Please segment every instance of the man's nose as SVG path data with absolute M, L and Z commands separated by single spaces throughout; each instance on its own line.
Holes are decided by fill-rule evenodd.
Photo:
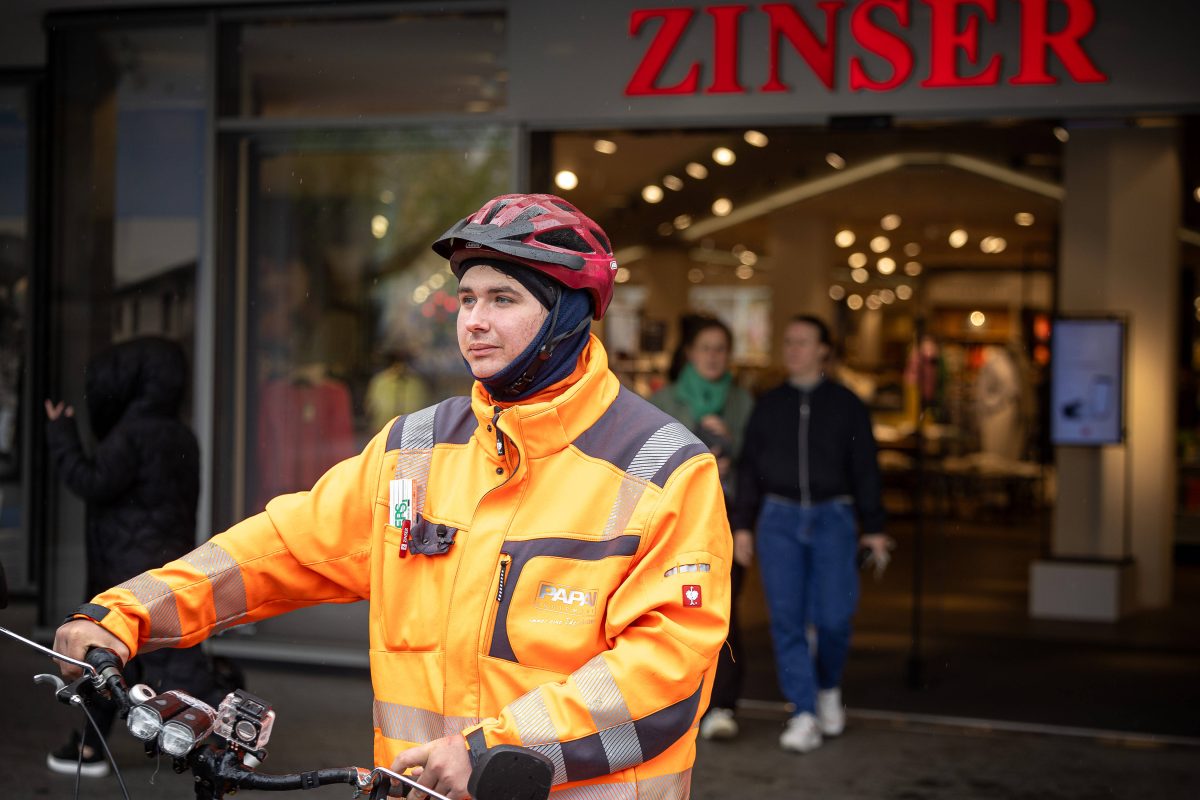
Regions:
M 486 314 L 476 305 L 472 306 L 460 306 L 460 314 L 465 315 L 465 325 L 468 330 L 478 331 L 479 330 L 486 330 L 489 326 Z

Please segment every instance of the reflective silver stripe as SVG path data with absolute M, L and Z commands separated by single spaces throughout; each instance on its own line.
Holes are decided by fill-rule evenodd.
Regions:
M 700 444 L 700 440 L 679 422 L 672 422 L 655 431 L 643 445 L 633 459 L 627 471 L 633 475 L 647 481 L 651 480 L 656 474 L 680 448 L 694 444 Z
M 214 606 L 215 630 L 221 630 L 237 624 L 244 619 L 248 609 L 248 604 L 244 582 L 239 564 L 228 552 L 213 542 L 207 542 L 180 559 L 204 573 L 210 582 Z
M 669 569 L 664 573 L 664 577 L 669 577 L 676 574 L 683 573 L 711 572 L 711 564 L 697 564 L 689 564 L 676 566 Z
M 637 782 L 637 797 L 641 800 L 686 800 L 690 795 L 691 769 L 679 773 L 641 780 Z
M 554 765 L 554 775 L 552 783 L 556 785 L 566 781 L 566 771 L 559 735 L 550 717 L 541 689 L 536 688 L 510 703 L 508 707 L 516 724 L 522 745 L 535 750 L 549 759 Z
M 604 751 L 609 763 L 610 771 L 614 772 L 640 763 L 644 760 L 641 745 L 626 703 L 605 660 L 598 655 L 574 672 L 572 676 L 597 728 Z
M 148 610 L 150 622 L 149 636 L 139 649 L 143 652 L 176 644 L 182 639 L 182 630 L 175 596 L 169 584 L 162 580 L 143 573 L 121 584 L 117 588 L 127 589 Z
M 558 791 L 553 791 L 550 797 L 554 800 L 637 800 L 638 784 L 630 783 L 607 783 L 607 784 L 575 786 Z
M 636 507 L 645 490 L 646 482 L 632 478 L 628 475 L 623 475 L 601 537 L 605 541 L 623 534 Z
M 437 406 L 436 404 L 406 416 L 401 434 L 400 446 L 402 450 L 425 449 L 432 448 L 434 444 L 434 423 Z
M 384 737 L 411 742 L 424 743 L 460 732 L 479 723 L 480 719 L 469 717 L 443 716 L 435 712 L 408 706 L 382 701 L 376 698 L 373 702 L 373 722 Z
M 611 783 L 570 787 L 552 793 L 551 800 L 687 800 L 690 793 L 691 769 L 684 772 L 641 780 L 636 783 Z

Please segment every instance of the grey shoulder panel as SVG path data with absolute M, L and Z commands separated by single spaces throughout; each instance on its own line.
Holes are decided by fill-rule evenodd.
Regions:
M 623 386 L 614 401 L 600 418 L 573 442 L 575 447 L 590 456 L 604 460 L 630 474 L 661 487 L 680 464 L 697 454 L 707 452 L 707 448 L 682 424 Z

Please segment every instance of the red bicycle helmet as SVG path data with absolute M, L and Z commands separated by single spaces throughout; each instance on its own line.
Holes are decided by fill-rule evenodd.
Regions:
M 531 267 L 572 289 L 585 289 L 592 294 L 595 320 L 602 319 L 611 299 L 617 266 L 608 238 L 597 224 L 567 201 L 551 194 L 509 194 L 497 197 L 484 204 L 478 211 L 455 224 L 432 245 L 434 251 L 449 261 L 456 277 L 462 278 L 461 266 L 464 262 L 494 254 L 505 260 Z

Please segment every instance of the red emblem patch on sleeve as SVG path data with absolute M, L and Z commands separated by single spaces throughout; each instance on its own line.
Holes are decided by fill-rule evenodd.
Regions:
M 682 585 L 682 593 L 683 605 L 686 607 L 702 607 L 702 595 L 701 586 L 697 585 Z

